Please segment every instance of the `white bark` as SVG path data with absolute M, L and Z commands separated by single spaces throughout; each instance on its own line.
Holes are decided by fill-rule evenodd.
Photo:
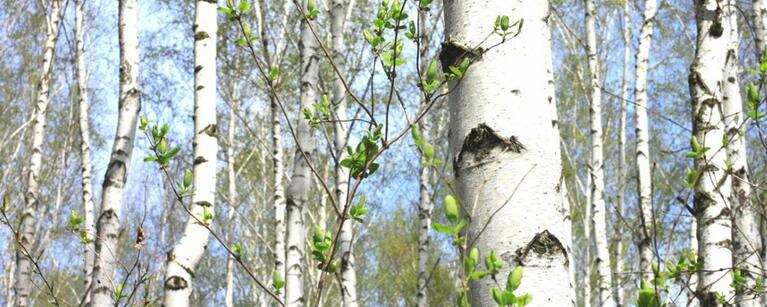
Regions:
M 764 0 L 752 0 L 752 18 L 755 35 L 754 35 L 757 54 L 757 61 L 761 61 L 762 56 L 764 52 L 765 46 L 767 43 L 767 5 Z
M 88 238 L 93 242 L 83 245 L 84 261 L 84 267 L 83 271 L 85 292 L 83 298 L 83 306 L 90 306 L 90 297 L 89 293 L 95 255 L 95 215 L 92 189 L 90 149 L 89 122 L 89 111 L 88 88 L 87 69 L 84 54 L 83 0 L 76 0 L 75 13 L 76 69 L 78 85 L 79 119 L 79 124 L 81 140 L 81 150 L 82 197 L 84 213 L 84 230 Z
M 656 0 L 646 0 L 644 9 L 642 26 L 640 30 L 639 43 L 636 58 L 635 85 L 635 121 L 636 143 L 636 158 L 639 194 L 640 222 L 640 237 L 638 243 L 640 258 L 639 269 L 642 273 L 642 278 L 649 281 L 652 277 L 650 266 L 653 258 L 652 242 L 654 238 L 655 229 L 652 211 L 652 178 L 649 146 L 648 101 L 646 89 L 649 55 L 652 39 L 656 9 Z
M 732 298 L 731 278 L 730 270 L 732 266 L 731 235 L 731 213 L 728 201 L 731 189 L 731 181 L 724 168 L 727 155 L 722 141 L 725 134 L 725 125 L 722 111 L 724 94 L 723 90 L 728 54 L 730 24 L 726 15 L 721 8 L 725 7 L 727 0 L 708 0 L 695 2 L 695 13 L 698 32 L 695 58 L 690 68 L 690 86 L 693 110 L 693 135 L 703 147 L 710 147 L 702 157 L 695 159 L 695 168 L 700 174 L 694 189 L 695 193 L 694 202 L 698 225 L 697 229 L 699 261 L 702 265 L 699 275 L 698 294 L 702 306 L 723 306 L 715 298 L 715 294 L 722 294 L 727 301 Z
M 339 234 L 339 251 L 341 262 L 341 290 L 344 307 L 357 307 L 357 299 L 355 264 L 353 252 L 354 227 L 354 221 L 346 218 Z M 346 149 L 347 139 L 347 130 L 345 126 L 347 118 L 347 109 L 345 88 L 339 75 L 333 74 L 333 101 L 335 109 L 334 139 L 337 159 L 339 163 L 348 156 Z M 330 4 L 330 28 L 333 50 L 333 59 L 340 73 L 344 73 L 345 69 L 344 45 L 346 6 L 348 1 L 342 0 L 332 0 Z M 348 201 L 349 170 L 336 163 L 335 172 L 337 185 L 336 192 L 338 203 L 342 206 Z
M 226 152 L 227 162 L 228 198 L 229 207 L 227 211 L 227 228 L 229 226 L 227 240 L 229 242 L 235 242 L 235 211 L 237 207 L 237 199 L 236 176 L 234 164 L 235 164 L 234 146 L 235 142 L 236 123 L 237 119 L 235 113 L 238 102 L 233 92 L 230 101 L 229 124 L 227 138 L 227 148 Z M 234 307 L 234 259 L 230 254 L 227 258 L 225 282 L 226 286 L 225 291 L 225 306 L 230 307 Z
M 216 52 L 217 30 L 217 3 L 202 0 L 196 1 L 194 29 L 195 47 L 194 51 L 195 69 L 195 99 L 193 155 L 194 159 L 193 174 L 193 184 L 194 192 L 190 210 L 193 216 L 189 217 L 182 237 L 169 254 L 164 286 L 164 306 L 189 306 L 193 278 L 196 266 L 206 251 L 209 238 L 209 231 L 203 224 L 205 211 L 214 216 L 216 180 L 216 170 L 218 146 L 217 139 L 216 96 Z
M 623 3 L 622 25 L 623 53 L 623 74 L 621 90 L 618 139 L 619 153 L 619 163 L 616 170 L 617 180 L 617 205 L 618 220 L 616 223 L 615 268 L 616 276 L 615 274 L 613 296 L 616 306 L 622 306 L 623 302 L 623 292 L 621 289 L 623 284 L 624 260 L 624 245 L 623 234 L 625 189 L 626 185 L 626 121 L 627 117 L 626 112 L 626 106 L 629 96 L 629 81 L 630 41 L 630 28 L 629 24 L 630 20 L 628 0 Z
M 590 221 L 594 231 L 595 253 L 593 260 L 595 262 L 597 278 L 597 306 L 614 306 L 614 301 L 610 298 L 612 285 L 607 237 L 606 206 L 604 199 L 604 175 L 602 133 L 601 94 L 601 83 L 597 50 L 596 32 L 594 17 L 597 11 L 592 0 L 585 0 L 585 20 L 587 57 L 590 74 L 590 88 L 591 92 L 589 113 L 591 144 L 591 157 L 589 166 L 591 182 L 590 193 L 592 216 Z
M 730 39 L 727 54 L 724 79 L 723 111 L 726 137 L 729 141 L 727 148 L 727 160 L 732 163 L 731 177 L 732 190 L 728 200 L 733 211 L 733 227 L 732 231 L 734 260 L 735 265 L 747 279 L 749 286 L 753 286 L 757 277 L 762 275 L 762 268 L 759 254 L 762 248 L 762 240 L 759 229 L 758 214 L 751 200 L 751 188 L 749 182 L 749 171 L 747 161 L 747 144 L 743 128 L 744 118 L 738 74 L 739 63 L 738 50 L 740 41 L 737 20 L 737 9 L 734 2 L 728 1 L 724 10 L 726 21 L 730 25 L 729 33 Z M 761 306 L 759 299 L 745 293 L 739 288 L 735 301 L 742 307 L 752 307 Z
M 120 77 L 120 94 L 118 122 L 109 164 L 104 179 L 102 196 L 101 211 L 97 222 L 96 251 L 91 288 L 91 299 L 93 306 L 99 307 L 114 306 L 113 294 L 115 286 L 113 279 L 118 259 L 117 241 L 119 234 L 123 189 L 126 182 L 137 128 L 138 115 L 141 107 L 139 88 L 139 60 L 137 18 L 137 6 L 135 0 L 121 0 L 119 4 Z
M 304 275 L 306 266 L 303 260 L 306 248 L 305 233 L 305 211 L 312 173 L 303 155 L 310 158 L 315 150 L 313 131 L 306 120 L 299 118 L 297 128 L 297 145 L 294 157 L 294 171 L 286 194 L 287 212 L 287 267 L 285 296 L 286 294 L 286 305 L 290 307 L 303 306 L 306 302 L 304 291 Z M 299 46 L 301 57 L 301 92 L 300 105 L 301 109 L 310 107 L 317 99 L 316 88 L 318 81 L 319 62 L 318 51 L 318 45 L 306 21 L 302 18 L 301 25 L 301 36 L 299 42 Z M 299 150 L 303 150 L 302 154 Z
M 514 21 L 524 19 L 524 27 L 520 35 L 484 54 L 470 69 L 449 97 L 451 118 L 450 131 L 450 146 L 456 171 L 456 187 L 460 198 L 466 207 L 472 208 L 476 198 L 476 210 L 468 229 L 469 241 L 477 236 L 476 245 L 484 254 L 495 250 L 505 263 L 500 275 L 505 276 L 516 264 L 524 267 L 525 275 L 519 291 L 532 294 L 534 305 L 565 306 L 571 302 L 568 272 L 570 257 L 567 224 L 562 217 L 563 208 L 559 183 L 561 168 L 556 123 L 552 117 L 554 101 L 550 94 L 551 45 L 548 21 L 549 5 L 546 1 L 516 1 L 494 0 L 484 2 L 453 0 L 444 3 L 447 43 L 443 47 L 443 53 L 457 54 L 483 41 L 492 30 L 492 21 L 498 15 L 507 15 Z M 488 279 L 471 284 L 473 306 L 495 306 L 489 291 L 495 283 Z M 508 202 L 510 187 L 521 185 L 512 201 Z M 484 47 L 498 43 L 500 37 L 492 36 L 484 43 Z M 461 60 L 443 57 L 443 63 L 452 64 Z M 490 216 L 500 207 L 498 214 L 491 221 Z M 488 228 L 479 234 L 486 223 Z
M 38 92 L 34 109 L 32 142 L 30 152 L 30 159 L 26 183 L 26 190 L 24 194 L 25 203 L 23 211 L 20 216 L 17 243 L 29 252 L 33 251 L 32 245 L 35 239 L 35 220 L 37 216 L 37 212 L 39 193 L 39 178 L 41 169 L 43 144 L 45 138 L 46 118 L 49 99 L 49 89 L 52 75 L 51 70 L 54 59 L 60 19 L 60 0 L 51 0 L 50 5 L 50 10 L 47 21 L 47 33 L 43 48 L 43 59 L 40 72 L 40 80 L 37 86 Z M 32 263 L 21 247 L 17 246 L 15 269 L 16 273 L 14 291 L 15 295 L 15 306 L 28 306 L 32 285 Z

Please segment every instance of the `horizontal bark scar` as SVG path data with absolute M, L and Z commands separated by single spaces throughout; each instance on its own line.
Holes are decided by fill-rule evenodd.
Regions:
M 439 57 L 442 67 L 444 73 L 451 73 L 449 66 L 458 67 L 464 58 L 468 58 L 471 63 L 479 60 L 484 50 L 480 47 L 473 49 L 452 41 L 448 41 L 442 43 Z
M 177 276 L 171 276 L 173 277 L 168 278 L 165 283 L 165 288 L 169 290 L 182 290 L 187 288 L 188 287 L 188 283 L 184 278 Z
M 534 252 L 540 256 L 545 257 L 551 260 L 554 260 L 560 257 L 560 254 L 564 259 L 564 264 L 566 267 L 569 263 L 568 255 L 564 247 L 558 238 L 552 234 L 547 230 L 542 231 L 544 232 L 537 233 L 527 245 L 518 249 L 515 253 L 515 258 L 517 263 L 524 265 L 531 252 Z
M 466 163 L 478 164 L 486 162 L 499 153 L 509 152 L 520 153 L 527 148 L 518 140 L 516 136 L 505 137 L 501 135 L 484 123 L 480 123 L 479 125 L 471 130 L 464 140 L 458 156 L 454 161 L 454 169 L 459 170 L 466 167 Z

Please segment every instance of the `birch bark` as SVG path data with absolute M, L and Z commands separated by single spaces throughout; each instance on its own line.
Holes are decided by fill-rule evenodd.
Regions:
M 84 286 L 85 292 L 83 298 L 83 306 L 90 306 L 90 296 L 88 292 L 90 290 L 91 278 L 95 256 L 95 215 L 92 189 L 90 149 L 88 82 L 87 69 L 84 54 L 84 34 L 85 30 L 83 24 L 83 0 L 76 0 L 75 5 L 75 29 L 76 51 L 76 71 L 78 84 L 79 122 L 79 127 L 81 139 L 81 150 L 82 197 L 84 213 L 84 230 L 86 235 L 92 242 L 83 245 L 84 263 Z
M 650 267 L 653 257 L 652 243 L 655 233 L 655 229 L 652 211 L 653 207 L 652 200 L 652 178 L 649 147 L 648 100 L 646 91 L 648 63 L 656 12 L 656 0 L 646 0 L 643 15 L 643 22 L 640 30 L 639 43 L 636 58 L 635 85 L 635 122 L 636 144 L 636 157 L 639 201 L 640 219 L 640 238 L 638 244 L 640 259 L 639 269 L 642 274 L 642 278 L 649 281 L 652 277 Z
M 628 0 L 623 3 L 622 26 L 621 30 L 623 43 L 623 73 L 621 89 L 618 139 L 619 153 L 619 161 L 616 172 L 618 177 L 617 205 L 618 220 L 615 227 L 616 232 L 615 259 L 615 277 L 613 291 L 613 297 L 616 306 L 622 306 L 623 302 L 622 279 L 624 268 L 624 244 L 623 235 L 625 189 L 626 185 L 626 118 L 627 120 L 626 107 L 628 99 L 630 48 L 630 28 L 629 24 L 630 20 Z
M 744 118 L 738 74 L 739 62 L 738 51 L 740 40 L 737 21 L 737 9 L 734 2 L 727 1 L 724 11 L 726 21 L 729 25 L 729 42 L 725 66 L 723 102 L 723 111 L 725 126 L 725 136 L 728 140 L 727 149 L 727 159 L 733 165 L 729 176 L 733 187 L 728 201 L 733 211 L 733 226 L 732 230 L 734 261 L 735 265 L 747 279 L 748 286 L 754 286 L 757 276 L 762 276 L 762 268 L 759 254 L 762 248 L 762 240 L 759 229 L 758 214 L 751 200 L 751 189 L 749 181 L 749 174 L 746 142 L 743 127 Z M 761 306 L 759 299 L 745 293 L 743 288 L 738 288 L 736 292 L 736 302 L 742 307 L 752 307 Z
M 194 130 L 193 153 L 194 158 L 193 175 L 193 184 L 194 192 L 190 210 L 193 216 L 189 217 L 182 237 L 168 255 L 166 277 L 165 275 L 163 305 L 168 307 L 177 306 L 189 306 L 195 268 L 206 251 L 209 238 L 209 231 L 202 223 L 209 222 L 204 218 L 205 212 L 214 215 L 217 154 L 218 150 L 217 135 L 216 100 L 216 73 L 217 3 L 204 0 L 197 0 L 195 10 L 194 34 L 195 90 Z
M 123 189 L 126 182 L 137 128 L 138 115 L 141 107 L 139 88 L 139 66 L 137 16 L 137 5 L 135 0 L 121 0 L 119 4 L 120 73 L 120 94 L 118 123 L 110 159 L 104 180 L 102 196 L 101 211 L 97 221 L 96 251 L 91 288 L 91 299 L 93 306 L 102 307 L 114 305 L 113 293 L 115 288 L 113 278 L 117 263 L 117 242 L 119 234 Z
M 30 159 L 26 183 L 26 190 L 24 195 L 25 205 L 19 223 L 17 243 L 24 247 L 28 251 L 33 251 L 32 245 L 35 238 L 35 221 L 37 214 L 39 191 L 39 178 L 41 169 L 43 144 L 45 137 L 47 111 L 49 100 L 49 89 L 52 75 L 51 70 L 54 59 L 60 19 L 60 0 L 51 0 L 50 5 L 50 10 L 47 21 L 47 34 L 43 49 L 43 59 L 40 74 L 40 80 L 37 86 L 38 91 L 35 106 L 32 127 L 33 134 Z M 15 296 L 15 306 L 28 306 L 32 285 L 32 263 L 26 254 L 22 252 L 22 248 L 17 247 L 15 269 L 16 274 L 14 290 Z
M 732 260 L 731 239 L 732 232 L 731 211 L 728 200 L 731 190 L 731 181 L 724 168 L 727 154 L 722 141 L 725 134 L 725 124 L 723 114 L 724 84 L 723 80 L 726 70 L 731 23 L 722 8 L 726 7 L 727 0 L 707 0 L 695 2 L 695 12 L 697 28 L 696 57 L 691 65 L 689 79 L 693 110 L 693 134 L 702 148 L 711 147 L 705 153 L 695 160 L 695 167 L 699 175 L 694 187 L 694 202 L 697 221 L 698 253 L 702 266 L 699 272 L 698 295 L 702 306 L 723 306 L 716 298 L 720 293 L 727 300 L 732 299 L 731 276 Z
M 450 126 L 450 152 L 455 153 L 453 159 L 458 195 L 466 207 L 471 208 L 476 199 L 476 210 L 468 230 L 469 241 L 476 237 L 476 246 L 486 254 L 493 248 L 505 263 L 501 276 L 505 276 L 515 265 L 524 266 L 525 275 L 519 291 L 530 293 L 536 305 L 565 306 L 571 302 L 568 267 L 570 259 L 567 223 L 563 221 L 563 210 L 560 187 L 561 165 L 556 123 L 552 117 L 554 97 L 550 97 L 551 42 L 548 22 L 549 4 L 544 1 L 510 1 L 500 0 L 482 1 L 449 0 L 444 2 L 446 33 L 446 43 L 443 47 L 443 63 L 459 63 L 461 59 L 450 59 L 448 54 L 460 54 L 483 41 L 492 30 L 492 21 L 498 15 L 507 15 L 514 21 L 524 19 L 524 28 L 518 36 L 488 52 L 475 62 L 449 96 L 451 121 Z M 490 279 L 471 284 L 473 305 L 484 306 L 496 305 L 489 293 L 494 284 Z M 521 185 L 512 201 L 505 203 L 509 196 L 509 186 Z M 499 42 L 498 36 L 490 36 L 483 48 Z M 493 212 L 500 208 L 497 215 L 491 219 Z M 480 234 L 486 223 L 488 227 Z
M 286 297 L 286 305 L 290 307 L 303 306 L 306 302 L 304 291 L 304 274 L 307 267 L 303 261 L 306 248 L 305 233 L 305 210 L 307 203 L 307 197 L 311 183 L 311 171 L 303 155 L 311 158 L 315 150 L 313 134 L 308 122 L 302 118 L 299 118 L 297 128 L 297 145 L 294 157 L 294 171 L 286 193 L 287 213 L 287 273 L 285 293 Z M 319 76 L 319 68 L 318 45 L 305 19 L 302 19 L 299 46 L 301 57 L 301 92 L 300 105 L 301 109 L 310 107 L 317 99 L 316 88 Z M 303 150 L 302 154 L 299 150 Z

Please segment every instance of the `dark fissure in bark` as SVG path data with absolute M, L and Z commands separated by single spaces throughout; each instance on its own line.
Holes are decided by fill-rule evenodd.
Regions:
M 439 57 L 442 67 L 444 73 L 451 73 L 449 66 L 458 67 L 464 58 L 468 58 L 470 62 L 474 62 L 480 59 L 483 52 L 483 48 L 472 49 L 451 41 L 442 42 L 442 48 L 440 52 Z
M 564 264 L 566 267 L 569 263 L 569 261 L 566 250 L 558 238 L 552 234 L 547 230 L 537 233 L 527 245 L 518 249 L 515 253 L 515 261 L 521 265 L 524 265 L 531 251 L 537 253 L 535 254 L 546 256 L 551 259 L 556 259 L 561 254 L 564 258 Z
M 454 169 L 458 171 L 462 169 L 467 161 L 474 163 L 481 163 L 494 158 L 495 154 L 510 151 L 516 153 L 520 153 L 527 148 L 518 140 L 516 136 L 505 137 L 500 135 L 494 130 L 484 123 L 480 123 L 477 127 L 473 128 L 463 142 L 461 150 L 458 156 L 454 161 Z

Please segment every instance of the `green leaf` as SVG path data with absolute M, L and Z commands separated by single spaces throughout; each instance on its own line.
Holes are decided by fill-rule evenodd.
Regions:
M 275 289 L 279 291 L 281 289 L 285 286 L 285 282 L 281 276 L 279 272 L 280 271 L 275 270 L 272 277 L 273 279 L 272 285 Z
M 157 162 L 158 160 L 159 159 L 155 156 L 148 156 L 143 159 L 144 162 Z
M 191 170 L 187 169 L 183 178 L 183 182 L 182 182 L 184 187 L 187 187 L 191 186 L 193 177 L 193 174 Z
M 269 72 L 268 77 L 269 75 L 269 80 L 272 81 L 276 80 L 279 74 L 279 70 L 278 67 L 272 67 Z
M 440 233 L 452 235 L 453 233 L 453 227 L 446 225 L 434 222 L 432 224 L 432 228 L 436 231 Z
M 516 302 L 518 307 L 523 307 L 529 304 L 532 300 L 532 295 L 528 293 L 525 294 L 518 297 Z
M 227 16 L 231 17 L 233 11 L 230 9 L 226 7 L 219 7 L 218 10 L 220 12 Z
M 513 291 L 517 289 L 521 283 L 521 280 L 523 276 L 523 270 L 521 266 L 517 266 L 508 274 L 506 289 L 510 291 Z
M 492 296 L 495 302 L 500 306 L 504 306 L 508 305 L 505 303 L 503 292 L 503 291 L 497 288 L 492 288 L 491 291 Z
M 456 222 L 459 216 L 459 208 L 457 202 L 457 201 L 454 196 L 450 195 L 446 195 L 444 199 L 445 211 L 445 215 L 448 220 L 452 223 Z
M 238 5 L 238 9 L 242 14 L 247 13 L 251 8 L 251 6 L 247 0 L 240 0 L 239 4 Z

